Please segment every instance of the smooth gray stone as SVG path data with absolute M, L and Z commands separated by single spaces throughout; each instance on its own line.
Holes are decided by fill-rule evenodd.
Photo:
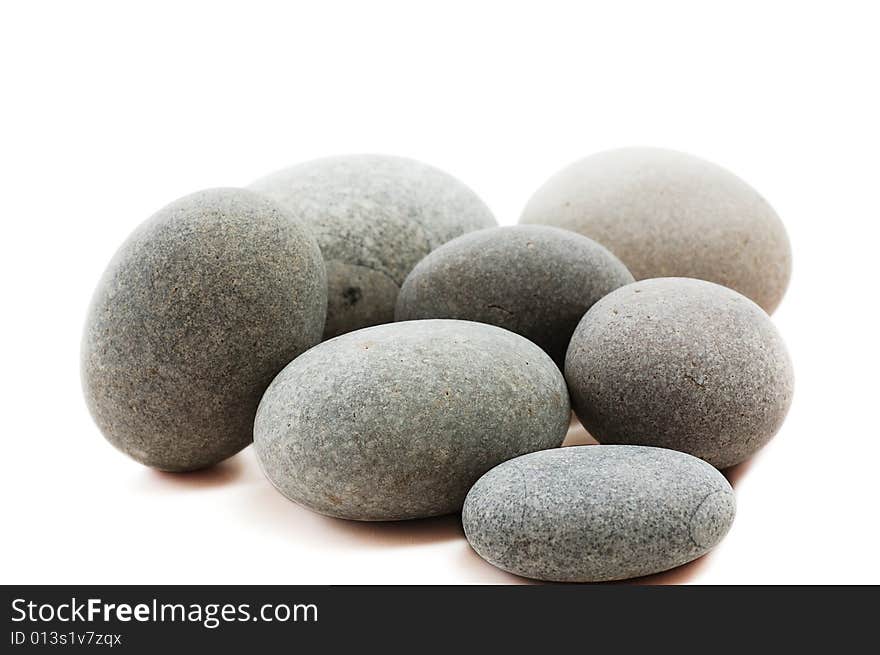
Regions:
M 772 313 L 781 301 L 790 279 L 791 251 L 786 230 L 774 210 L 754 189 L 725 169 L 704 160 L 675 151 L 652 148 L 625 148 L 596 154 L 565 167 L 541 187 L 529 201 L 519 222 L 548 224 L 576 231 L 603 244 L 625 263 L 636 279 L 672 276 L 701 278 L 727 286 L 744 294 Z
M 514 333 L 490 325 L 452 320 L 424 320 L 377 326 L 349 333 L 323 343 L 297 358 L 278 375 L 264 395 L 255 420 L 255 448 L 265 474 L 283 495 L 315 511 L 335 517 L 362 520 L 393 520 L 426 517 L 459 511 L 468 489 L 483 473 L 504 460 L 532 451 L 561 445 L 570 420 L 570 405 L 563 377 L 550 358 L 534 344 Z
M 793 392 L 793 370 L 784 343 L 767 314 L 749 299 L 726 287 L 699 280 L 680 278 L 662 278 L 637 282 L 618 289 L 595 304 L 583 318 L 572 338 L 564 368 L 575 412 L 589 433 L 599 442 L 658 446 L 683 451 L 702 458 L 720 469 L 737 464 L 752 455 L 778 431 L 789 409 Z
M 729 483 L 719 472 L 701 460 L 676 451 L 640 446 L 578 446 L 533 453 L 505 462 L 484 475 L 468 493 L 461 516 L 466 537 L 475 551 L 493 565 L 517 575 L 548 581 L 591 582 L 618 580 L 646 575 L 674 568 L 700 557 L 714 547 L 728 531 L 735 514 L 735 499 Z
M 434 250 L 416 266 L 406 279 L 397 300 L 395 319 L 455 318 L 493 324 L 524 336 L 542 347 L 561 368 L 572 333 L 585 312 L 604 295 L 635 280 L 624 265 L 606 249 L 590 239 L 569 231 L 545 226 L 522 225 L 479 230 L 459 237 Z
M 168 471 L 186 471 L 206 467 L 233 455 L 251 442 L 253 420 L 261 395 L 276 374 L 291 359 L 320 340 L 326 308 L 326 278 L 320 250 L 306 228 L 274 202 L 244 189 L 215 189 L 196 192 L 170 204 L 139 226 L 117 252 L 97 286 L 88 315 L 82 346 L 82 380 L 88 406 L 99 428 L 113 445 L 145 465 Z
M 487 207 L 469 188 L 448 174 L 418 161 L 397 157 L 377 155 L 349 155 L 313 160 L 272 174 L 253 183 L 250 187 L 275 199 L 308 224 L 315 234 L 325 259 L 329 284 L 327 320 L 324 339 L 364 327 L 392 322 L 399 288 L 417 262 L 438 246 L 466 232 L 495 225 L 496 221 Z

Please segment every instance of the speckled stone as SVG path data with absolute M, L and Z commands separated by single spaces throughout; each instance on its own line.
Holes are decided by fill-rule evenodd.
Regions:
M 495 220 L 486 205 L 464 184 L 442 171 L 417 161 L 398 157 L 375 155 L 353 155 L 320 159 L 300 164 L 265 177 L 252 184 L 251 188 L 282 203 L 308 224 L 315 234 L 325 259 L 329 284 L 327 320 L 324 339 L 364 327 L 392 322 L 398 291 L 406 276 L 419 260 L 440 245 L 466 232 L 495 225 Z
M 672 450 L 635 446 L 578 446 L 527 454 L 499 465 L 481 478 L 468 493 L 461 518 L 468 542 L 479 555 L 497 567 L 522 576 L 548 581 L 593 582 L 625 579 L 659 572 L 690 562 L 712 549 L 728 531 L 735 515 L 735 499 L 730 485 L 718 471 L 696 458 Z
M 520 334 L 542 347 L 561 368 L 572 333 L 585 312 L 600 298 L 617 288 L 634 281 L 626 267 L 606 249 L 590 239 L 569 231 L 545 226 L 522 225 L 484 229 L 461 236 L 435 250 L 419 263 L 405 280 L 397 301 L 395 319 L 454 318 L 493 324 Z
M 255 422 L 255 448 L 265 474 L 283 495 L 315 511 L 335 517 L 362 520 L 393 520 L 426 517 L 459 511 L 468 489 L 483 473 L 504 460 L 531 451 L 559 446 L 565 437 L 571 410 L 563 377 L 550 358 L 536 345 L 513 333 L 490 325 L 452 320 L 427 320 L 397 323 L 362 329 L 327 341 L 298 357 L 273 380 L 260 405 Z
M 793 392 L 793 370 L 784 343 L 767 314 L 749 299 L 726 287 L 699 280 L 680 278 L 662 278 L 637 282 L 618 289 L 595 304 L 583 318 L 572 337 L 564 368 L 575 412 L 589 433 L 599 442 L 658 446 L 688 452 L 720 468 L 735 465 L 752 455 L 778 431 L 790 406 Z
M 541 223 L 574 230 L 603 244 L 625 263 L 636 279 L 672 276 L 700 278 L 728 286 L 751 298 L 769 312 L 775 311 L 785 292 L 791 273 L 791 252 L 786 230 L 771 206 L 752 188 L 730 172 L 714 164 L 680 152 L 651 148 L 626 148 L 594 154 L 561 170 L 533 195 L 521 216 L 522 223 Z
M 191 194 L 165 207 L 137 228 L 115 255 L 97 286 L 88 315 L 82 346 L 82 380 L 88 406 L 101 431 L 113 445 L 145 465 L 168 471 L 186 471 L 206 467 L 232 455 L 251 443 L 253 420 L 261 395 L 276 374 L 294 357 L 320 340 L 326 308 L 326 279 L 320 250 L 308 231 L 281 207 L 267 199 L 244 189 L 214 189 Z

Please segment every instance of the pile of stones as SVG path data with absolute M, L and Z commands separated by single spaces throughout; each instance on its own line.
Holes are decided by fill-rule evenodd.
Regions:
M 177 473 L 212 466 L 254 442 L 261 467 L 278 492 L 314 511 L 341 519 L 375 521 L 413 519 L 461 512 L 465 535 L 477 554 L 496 566 L 522 576 L 551 581 L 606 581 L 641 576 L 678 566 L 705 554 L 725 536 L 736 512 L 733 491 L 720 471 L 750 457 L 778 431 L 791 402 L 794 376 L 784 344 L 769 317 L 785 293 L 792 264 L 785 228 L 766 201 L 736 176 L 702 159 L 667 150 L 636 148 L 599 153 L 564 168 L 534 194 L 516 227 L 498 227 L 488 207 L 458 179 L 408 158 L 368 155 L 327 158 L 294 166 L 242 188 L 208 189 L 174 201 L 138 227 L 114 256 L 94 293 L 82 342 L 82 377 L 87 403 L 99 428 L 112 444 L 146 466 Z M 573 412 L 600 445 L 561 448 Z

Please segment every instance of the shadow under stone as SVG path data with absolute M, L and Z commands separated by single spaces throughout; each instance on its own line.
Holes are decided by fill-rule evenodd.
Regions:
M 245 466 L 242 453 L 239 453 L 211 467 L 189 472 L 169 472 L 152 469 L 146 469 L 143 486 L 159 491 L 166 490 L 183 491 L 219 487 L 230 483 L 242 477 L 245 470 Z

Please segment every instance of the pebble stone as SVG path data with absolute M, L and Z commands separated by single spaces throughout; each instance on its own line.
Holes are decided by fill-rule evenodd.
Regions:
M 534 579 L 565 582 L 596 582 L 626 579 L 664 571 L 692 561 L 711 550 L 727 533 L 735 515 L 735 499 L 729 483 L 718 471 L 698 459 L 679 452 L 650 446 L 573 446 L 524 455 L 495 467 L 478 481 L 466 496 L 462 518 L 465 534 L 473 549 L 484 559 L 505 571 Z
M 793 370 L 784 343 L 767 314 L 753 302 L 731 289 L 705 281 L 682 278 L 662 278 L 635 282 L 611 293 L 591 307 L 574 332 L 566 358 L 565 373 L 575 411 L 586 429 L 598 442 L 658 446 L 687 452 L 723 469 L 747 459 L 778 431 L 790 406 L 793 392 Z
M 606 249 L 590 239 L 569 231 L 545 226 L 522 225 L 479 230 L 454 239 L 431 253 L 417 265 L 405 280 L 397 301 L 395 319 L 455 318 L 497 325 L 526 337 L 544 349 L 561 368 L 572 333 L 585 312 L 600 298 L 617 288 L 634 281 L 626 267 Z
M 561 445 L 570 420 L 570 406 L 564 379 L 550 358 L 538 346 L 507 330 L 479 323 L 450 320 L 422 320 L 383 325 L 352 332 L 320 344 L 293 361 L 276 377 L 259 406 L 254 429 L 256 454 L 267 477 L 284 496 L 324 515 L 357 520 L 400 520 L 458 512 L 468 490 L 481 475 L 502 461 L 529 452 Z
M 599 153 L 567 166 L 544 184 L 527 203 L 520 222 L 548 224 L 576 231 L 603 244 L 625 263 L 636 279 L 663 277 L 695 277 L 728 286 L 749 297 L 772 314 L 786 291 L 791 271 L 791 252 L 786 230 L 774 210 L 755 190 L 724 168 L 687 154 L 657 148 L 626 148 Z
M 325 259 L 329 284 L 327 321 L 324 335 L 326 339 L 363 327 L 392 322 L 399 288 L 417 262 L 438 246 L 466 232 L 495 225 L 495 220 L 487 206 L 469 188 L 448 174 L 418 161 L 397 157 L 377 155 L 350 155 L 313 160 L 272 174 L 253 183 L 250 188 L 269 196 L 287 207 L 308 224 L 315 234 Z
M 320 341 L 326 309 L 326 277 L 319 247 L 307 230 L 281 207 L 249 190 L 227 188 L 201 191 L 175 201 L 141 224 L 116 253 L 98 284 L 88 314 L 81 350 L 82 380 L 87 403 L 97 425 L 112 444 L 142 464 L 166 471 L 185 471 L 204 468 L 233 455 L 251 442 L 253 421 L 259 400 L 271 380 L 293 357 Z

